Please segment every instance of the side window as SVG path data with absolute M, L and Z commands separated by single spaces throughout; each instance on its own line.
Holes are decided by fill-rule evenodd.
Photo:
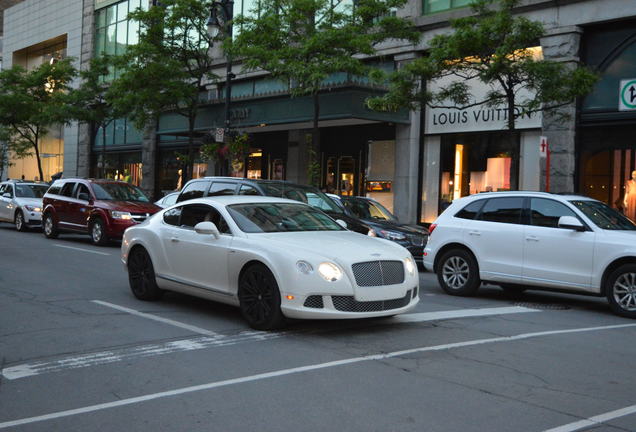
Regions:
M 171 206 L 175 204 L 179 194 L 171 194 L 173 195 L 169 195 L 163 200 L 163 204 L 167 206 Z
M 182 207 L 177 207 L 166 211 L 163 215 L 163 219 L 165 223 L 170 225 L 179 226 L 179 221 L 182 211 Z
M 508 197 L 506 198 L 492 198 L 487 201 L 483 208 L 480 220 L 492 222 L 516 224 L 520 224 L 523 204 L 523 197 Z
M 564 205 L 554 200 L 538 198 L 532 198 L 530 208 L 531 212 L 531 225 L 545 227 L 558 228 L 558 221 L 561 216 L 571 216 L 576 217 L 575 213 Z
M 196 204 L 184 206 L 181 215 L 181 220 L 180 225 L 181 227 L 193 229 L 196 224 L 206 221 L 213 222 L 217 227 L 221 233 L 227 234 L 231 233 L 225 220 L 215 208 L 206 205 Z
M 182 191 L 177 200 L 177 202 L 181 202 L 186 200 L 198 198 L 203 197 L 208 187 L 209 183 L 205 181 L 196 181 L 186 185 L 186 186 Z
M 213 182 L 209 190 L 208 196 L 234 195 L 236 188 L 236 184 L 232 183 Z
M 455 214 L 455 217 L 465 219 L 475 219 L 477 215 L 481 209 L 486 200 L 477 200 L 467 205 L 461 210 Z
M 61 190 L 62 183 L 60 182 L 54 182 L 51 186 L 47 192 L 49 194 L 59 195 Z
M 248 185 L 242 185 L 239 191 L 239 195 L 260 195 L 258 191 L 253 187 Z
M 78 184 L 78 186 L 75 192 L 75 197 L 80 200 L 88 201 L 90 198 L 90 193 L 87 186 L 83 184 Z
M 11 197 L 12 199 L 15 195 L 14 190 L 14 186 L 11 184 L 7 184 L 6 186 L 5 193 L 8 193 Z
M 4 192 L 5 186 L 7 185 L 4 185 L 0 184 L 0 195 L 1 197 Z
M 75 184 L 74 182 L 69 182 L 64 184 L 60 192 L 60 195 L 68 197 L 72 197 L 72 195 Z

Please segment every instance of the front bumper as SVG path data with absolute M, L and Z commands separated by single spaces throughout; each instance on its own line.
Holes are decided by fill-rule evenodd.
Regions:
M 42 216 L 41 212 L 29 211 L 25 209 L 23 212 L 24 217 L 24 221 L 28 227 L 40 227 L 42 223 Z

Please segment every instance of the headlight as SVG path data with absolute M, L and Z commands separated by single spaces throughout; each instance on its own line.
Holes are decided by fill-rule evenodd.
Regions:
M 404 259 L 405 266 L 407 271 L 410 275 L 413 275 L 415 270 L 415 263 L 414 263 L 412 258 L 409 257 Z
M 304 274 L 310 274 L 313 272 L 313 268 L 310 263 L 301 260 L 296 263 L 297 270 L 300 272 Z
M 31 212 L 41 212 L 41 208 L 36 206 L 26 205 L 25 204 L 25 209 Z
M 319 265 L 318 271 L 321 276 L 326 280 L 331 282 L 339 280 L 342 276 L 342 272 L 338 266 L 332 263 L 328 262 L 324 262 Z
M 131 213 L 127 212 L 117 211 L 111 211 L 111 215 L 114 219 L 125 220 L 130 220 L 133 218 L 132 217 Z
M 405 235 L 399 232 L 387 230 L 380 230 L 377 234 L 378 234 L 378 236 L 386 239 L 395 241 L 398 240 L 403 240 L 407 237 Z

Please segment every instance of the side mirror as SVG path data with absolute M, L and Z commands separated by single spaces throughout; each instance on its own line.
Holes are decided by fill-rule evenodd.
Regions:
M 560 216 L 558 223 L 559 228 L 575 230 L 576 231 L 585 231 L 585 227 L 576 217 L 570 216 Z
M 208 221 L 204 221 L 199 223 L 195 225 L 194 229 L 196 233 L 204 235 L 213 235 L 217 240 L 220 236 L 220 232 L 214 223 Z
M 5 198 L 11 199 L 12 197 L 13 196 L 9 193 L 5 193 L 2 195 L 4 199 Z
M 340 219 L 337 219 L 336 222 L 337 223 L 342 227 L 345 229 L 347 229 L 347 223 L 344 221 Z

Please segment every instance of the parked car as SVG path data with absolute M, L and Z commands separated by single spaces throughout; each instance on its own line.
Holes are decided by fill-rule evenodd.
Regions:
M 287 181 L 267 180 L 260 180 L 231 177 L 206 177 L 188 181 L 177 199 L 177 203 L 190 199 L 211 196 L 236 195 L 265 196 L 277 197 L 290 199 L 306 203 L 323 211 L 333 218 L 343 220 L 347 225 L 347 229 L 367 235 L 369 231 L 369 227 L 356 218 L 348 216 L 340 206 L 318 189 L 314 187 L 296 184 Z
M 424 263 L 427 269 L 436 271 L 441 287 L 450 295 L 473 295 L 483 281 L 499 284 L 506 290 L 520 292 L 526 289 L 548 289 L 575 293 L 606 296 L 612 311 L 621 316 L 636 318 L 636 225 L 622 214 L 603 203 L 586 197 L 573 195 L 558 195 L 536 192 L 499 192 L 474 195 L 456 200 L 444 211 L 430 227 L 430 237 L 424 253 Z
M 178 197 L 180 193 L 179 191 L 175 191 L 177 192 L 173 192 L 169 193 L 162 198 L 154 202 L 156 203 L 154 204 L 162 208 L 166 208 L 171 206 L 175 204 Z
M 56 238 L 61 231 L 89 233 L 93 244 L 104 245 L 111 239 L 117 239 L 121 238 L 125 229 L 142 222 L 161 209 L 150 201 L 139 188 L 122 181 L 70 178 L 55 181 L 43 198 L 43 231 L 47 238 Z
M 29 228 L 41 226 L 41 219 L 42 199 L 49 186 L 42 183 L 18 181 L 5 181 L 0 184 L 0 221 L 13 223 L 18 231 L 24 231 Z
M 418 266 L 423 266 L 423 253 L 424 247 L 428 239 L 428 231 L 420 226 L 401 223 L 392 213 L 378 202 L 370 198 L 354 196 L 342 196 L 327 194 L 328 196 L 341 203 L 343 209 L 347 215 L 353 218 L 357 218 L 365 225 L 369 227 L 368 235 L 387 239 L 395 242 L 406 248 L 410 251 Z
M 139 300 L 156 300 L 167 289 L 239 306 L 245 320 L 255 329 L 266 330 L 280 327 L 286 318 L 359 318 L 395 315 L 410 310 L 418 303 L 419 279 L 415 264 L 408 251 L 392 242 L 360 235 L 347 230 L 324 213 L 306 204 L 286 199 L 256 196 L 216 196 L 185 201 L 162 211 L 146 223 L 126 229 L 122 245 L 122 259 L 127 268 L 131 290 Z

